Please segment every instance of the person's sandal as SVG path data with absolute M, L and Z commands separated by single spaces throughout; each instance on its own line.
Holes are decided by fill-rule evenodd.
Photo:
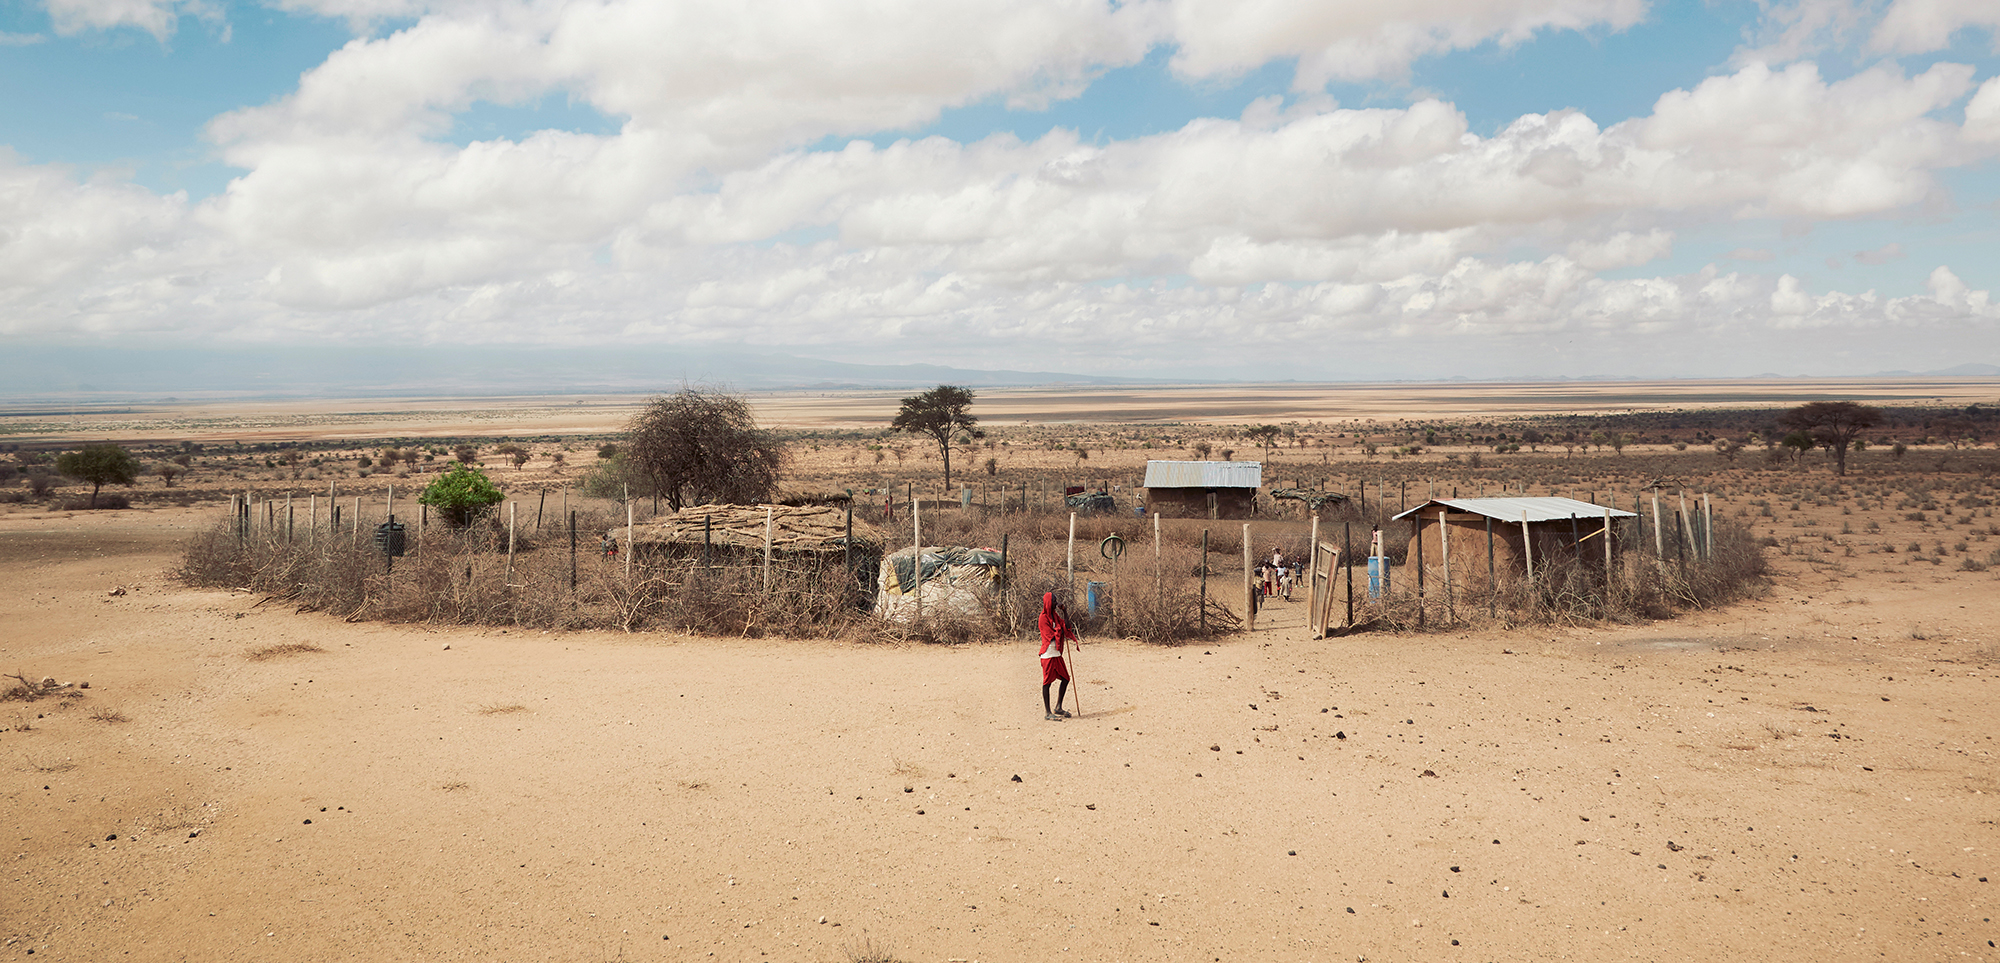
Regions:
M 1050 713 L 1045 713 L 1045 721 L 1060 721 L 1060 717 L 1051 711 Z
M 1058 708 L 1054 711 L 1054 715 L 1063 718 L 1071 718 L 1071 713 L 1065 709 Z

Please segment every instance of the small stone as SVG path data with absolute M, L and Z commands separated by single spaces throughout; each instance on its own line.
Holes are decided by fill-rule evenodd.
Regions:
M 1351 907 L 1347 907 L 1345 911 L 1349 914 L 1355 914 L 1356 911 Z
M 1086 809 L 1094 811 L 1097 807 L 1095 803 L 1086 803 Z
M 1437 774 L 1432 770 L 1427 769 L 1422 772 L 1420 777 L 1426 777 L 1437 778 Z
M 913 793 L 914 791 L 913 787 L 907 787 L 903 790 L 906 794 L 909 793 Z
M 449 650 L 453 647 L 448 643 L 442 645 L 442 650 Z
M 1296 850 L 1288 850 L 1288 856 L 1292 856 L 1294 857 L 1298 855 Z
M 106 841 L 114 841 L 118 838 L 117 834 L 113 833 L 114 834 L 108 834 L 105 838 Z
M 1344 731 L 1336 731 L 1335 738 L 1339 740 L 1345 740 L 1347 737 Z
M 916 812 L 917 815 L 924 815 L 926 810 L 921 809 L 917 809 Z
M 312 819 L 305 819 L 303 822 L 304 825 L 312 825 Z
M 1461 872 L 1461 867 L 1457 866 L 1450 867 L 1450 872 L 1457 873 Z
M 1022 778 L 1017 774 L 1012 776 L 1010 781 L 1017 783 L 1022 782 Z
M 1214 744 L 1210 746 L 1211 751 L 1215 751 L 1219 752 L 1222 748 L 1218 744 Z

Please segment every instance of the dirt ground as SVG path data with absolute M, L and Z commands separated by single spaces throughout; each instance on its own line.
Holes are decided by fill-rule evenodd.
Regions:
M 1200 647 L 1156 648 L 1106 639 L 1078 653 L 1078 718 L 1043 722 L 1031 643 L 928 647 L 350 624 L 238 593 L 181 589 L 165 578 L 181 539 L 218 510 L 167 507 L 119 512 L 0 515 L 0 671 L 73 683 L 66 696 L 0 703 L 0 820 L 11 833 L 0 888 L 0 960 L 1098 960 L 1999 959 L 1995 748 L 2000 601 L 1994 575 L 1867 548 L 1854 557 L 1771 549 L 1780 577 L 1761 600 L 1650 625 L 1305 639 L 1301 602 L 1272 604 L 1254 632 Z M 1876 502 L 1886 544 L 1933 532 Z

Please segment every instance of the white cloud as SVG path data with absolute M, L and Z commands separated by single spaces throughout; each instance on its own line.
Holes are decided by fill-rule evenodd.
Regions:
M 1601 240 L 1581 240 L 1571 243 L 1568 248 L 1569 257 L 1588 269 L 1601 270 L 1639 266 L 1671 254 L 1673 243 L 1673 232 L 1656 228 L 1642 235 L 1626 231 Z
M 164 43 L 175 31 L 178 19 L 185 14 L 218 21 L 221 12 L 205 0 L 43 0 L 56 34 L 67 36 L 93 30 L 106 30 L 128 27 L 142 30 Z
M 1297 58 L 1296 89 L 1317 89 L 1333 79 L 1352 80 L 1399 76 L 1418 58 L 1495 42 L 1509 46 L 1548 30 L 1581 30 L 1599 26 L 1619 31 L 1640 21 L 1648 10 L 1646 0 L 1411 0 L 1392 4 L 1370 0 L 1327 0 L 1315 3 L 1293 3 L 1282 0 L 1167 0 L 1173 40 L 1178 44 L 1173 66 L 1187 76 L 1208 78 L 1242 73 L 1274 60 Z
M 226 161 L 244 171 L 222 194 L 193 206 L 114 180 L 7 162 L 0 192 L 0 333 L 23 335 L 176 333 L 246 339 L 521 342 L 752 341 L 769 345 L 907 345 L 1015 367 L 1067 350 L 1200 363 L 1199 343 L 1257 350 L 1332 334 L 1364 344 L 1616 342 L 1626 337 L 1751 336 L 1806 326 L 1863 331 L 1904 323 L 1990 324 L 1990 301 L 1942 268 L 1923 295 L 1811 293 L 1802 281 L 1725 271 L 1614 280 L 1597 276 L 1670 257 L 1677 231 L 1716 221 L 1771 218 L 1793 225 L 1906 214 L 1937 194 L 1936 172 L 2000 154 L 2000 80 L 1970 96 L 1963 126 L 1940 119 L 1974 89 L 1972 68 L 1942 63 L 1910 77 L 1889 64 L 1829 83 L 1810 62 L 1775 69 L 1759 62 L 1659 98 L 1652 115 L 1605 127 L 1576 110 L 1523 115 L 1493 134 L 1474 133 L 1455 106 L 1430 98 L 1403 106 L 1343 109 L 1320 96 L 1253 105 L 1240 119 L 1203 119 L 1155 136 L 1094 142 L 1062 129 L 1026 143 L 1005 134 L 966 144 L 940 138 L 812 149 L 824 139 L 920 127 L 956 104 L 1063 96 L 1107 67 L 1137 62 L 1160 37 L 1180 37 L 1179 70 L 1207 77 L 1296 54 L 1303 84 L 1343 70 L 1392 73 L 1417 55 L 1549 29 L 1619 28 L 1645 13 L 1640 2 L 1437 0 L 1402 4 L 1238 5 L 1240 23 L 1202 2 L 895 3 L 845 9 L 638 2 L 402 5 L 398 0 L 293 0 L 293 7 L 368 22 L 417 17 L 399 31 L 349 42 L 278 101 L 218 117 L 209 128 Z M 614 133 L 541 132 L 462 145 L 445 140 L 454 116 L 476 102 L 527 103 L 565 93 L 617 120 Z M 1771 251 L 1739 248 L 1726 259 L 1769 262 Z M 1891 244 L 1854 258 L 1892 260 L 1903 253 Z M 1342 52 L 1389 37 L 1364 60 Z
M 0 32 L 0 47 L 12 47 L 29 46 L 45 42 L 47 38 L 40 34 L 28 34 Z
M 1843 45 L 1874 12 L 1872 3 L 1858 3 L 1854 0 L 1777 0 L 1759 0 L 1762 16 L 1753 31 L 1752 46 L 1741 47 L 1732 55 L 1731 62 L 1739 67 L 1754 63 L 1780 64 L 1812 56 L 1826 49 Z
M 1968 104 L 1965 111 L 1964 135 L 1967 140 L 1983 144 L 1987 143 L 2000 142 L 2000 76 L 1983 83 Z
M 1942 49 L 1949 45 L 1954 34 L 1967 27 L 1980 27 L 2000 31 L 2000 7 L 1987 0 L 1895 0 L 1878 25 L 1870 43 L 1877 49 L 1902 54 L 1916 53 Z M 2000 49 L 2000 32 L 1993 39 Z
M 1853 257 L 1856 262 L 1864 265 L 1877 266 L 1905 259 L 1907 254 L 1899 243 L 1891 242 L 1881 247 L 1873 250 L 1854 252 Z

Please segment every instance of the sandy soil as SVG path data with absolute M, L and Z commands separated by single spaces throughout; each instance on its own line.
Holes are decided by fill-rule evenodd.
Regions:
M 1204 385 L 1109 387 L 1059 386 L 978 390 L 977 414 L 989 426 L 1034 424 L 1173 423 L 1216 425 L 1255 422 L 1489 418 L 1702 407 L 1787 406 L 1805 399 L 1843 399 L 1894 405 L 1994 403 L 1992 378 L 1912 378 L 1751 381 L 1569 382 Z M 17 405 L 0 408 L 0 435 L 28 441 L 310 441 L 599 434 L 621 431 L 646 398 L 596 395 L 481 398 L 335 399 L 300 401 L 141 403 L 126 405 Z M 892 420 L 906 391 L 762 391 L 748 396 L 761 423 L 769 427 L 879 429 Z
M 1996 959 L 1996 685 L 2000 599 L 1993 576 L 1867 553 L 1841 570 L 1796 554 L 1776 557 L 1783 577 L 1765 600 L 1660 624 L 1602 629 L 1305 640 L 1296 603 L 1268 608 L 1256 632 L 1199 648 L 1090 643 L 1079 655 L 1080 717 L 1042 721 L 1031 645 L 901 647 L 348 624 L 237 593 L 181 590 L 163 578 L 179 540 L 213 508 L 85 514 L 14 513 L 0 521 L 0 670 L 91 685 L 79 698 L 0 703 L 0 819 L 11 834 L 0 890 L 0 960 L 1097 960 Z M 258 660 L 253 653 L 294 643 L 318 649 Z

